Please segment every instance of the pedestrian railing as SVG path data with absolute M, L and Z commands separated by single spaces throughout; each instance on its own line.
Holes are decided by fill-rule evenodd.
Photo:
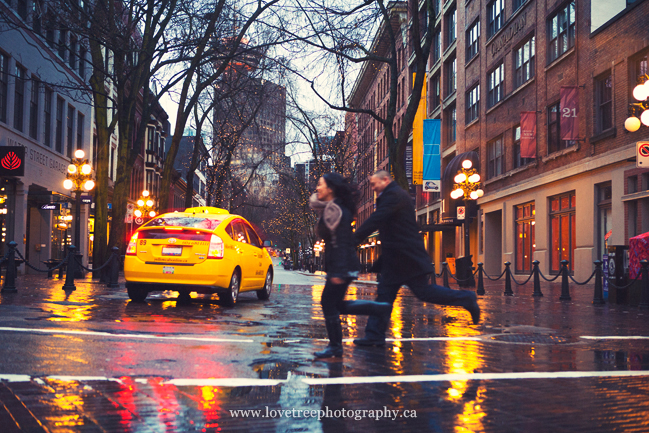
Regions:
M 119 267 L 120 261 L 117 247 L 113 247 L 111 254 L 107 261 L 102 265 L 96 268 L 87 268 L 79 261 L 75 254 L 76 247 L 72 245 L 68 246 L 68 253 L 64 259 L 57 265 L 46 269 L 41 269 L 29 263 L 17 248 L 17 243 L 13 241 L 7 244 L 8 248 L 4 256 L 0 261 L 0 266 L 6 266 L 7 269 L 4 284 L 1 293 L 15 293 L 17 290 L 15 282 L 16 278 L 16 255 L 27 266 L 34 271 L 51 274 L 51 272 L 67 265 L 65 282 L 62 289 L 68 291 L 72 291 L 76 290 L 74 282 L 74 275 L 76 271 L 76 266 L 87 271 L 92 272 L 100 271 L 110 265 L 110 279 L 107 286 L 111 288 L 118 288 Z
M 484 277 L 491 281 L 497 281 L 504 278 L 505 285 L 504 296 L 513 296 L 512 282 L 519 286 L 526 285 L 532 278 L 534 288 L 532 296 L 537 297 L 542 297 L 541 284 L 541 279 L 548 282 L 554 282 L 561 277 L 561 291 L 560 300 L 571 300 L 569 283 L 570 281 L 579 286 L 589 284 L 594 278 L 594 291 L 593 304 L 604 304 L 603 291 L 603 279 L 602 262 L 598 260 L 594 262 L 595 268 L 587 280 L 579 282 L 571 275 L 568 267 L 569 261 L 562 259 L 560 272 L 552 278 L 546 277 L 539 268 L 540 261 L 536 260 L 532 262 L 533 268 L 531 272 L 524 281 L 519 282 L 511 271 L 511 263 L 508 261 L 504 263 L 505 268 L 498 277 L 493 277 L 487 274 L 482 262 L 478 263 L 477 269 L 467 278 L 461 279 L 451 273 L 446 262 L 442 262 L 442 271 L 439 275 L 435 273 L 435 266 L 433 262 L 433 272 L 431 276 L 431 283 L 436 284 L 437 278 L 442 278 L 444 287 L 449 287 L 449 277 L 459 283 L 465 283 L 471 281 L 477 274 L 477 287 L 476 294 L 485 296 Z M 641 260 L 641 271 L 631 282 L 623 286 L 616 286 L 613 282 L 608 282 L 611 287 L 619 289 L 627 289 L 640 279 L 642 287 L 640 308 L 649 308 L 649 261 Z

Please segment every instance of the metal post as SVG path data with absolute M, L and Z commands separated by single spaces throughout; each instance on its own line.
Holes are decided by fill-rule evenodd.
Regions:
M 645 259 L 640 261 L 641 265 L 642 279 L 642 292 L 641 301 L 639 305 L 640 308 L 647 309 L 649 308 L 649 262 Z
M 542 297 L 543 295 L 541 291 L 540 284 L 540 273 L 539 266 L 540 262 L 538 260 L 534 260 L 532 263 L 534 267 L 533 270 L 534 277 L 533 275 L 534 283 L 534 289 L 533 296 L 536 297 Z
M 75 254 L 78 261 L 82 264 L 83 258 L 80 248 L 81 242 L 81 194 L 82 190 L 76 190 L 75 193 L 75 243 L 79 246 Z M 81 267 L 75 264 L 74 271 L 74 278 L 83 278 L 84 276 L 83 271 Z
M 67 258 L 67 265 L 66 280 L 63 287 L 63 290 L 68 291 L 72 291 L 76 290 L 74 282 L 74 270 L 76 269 L 74 256 L 76 247 L 73 245 L 68 246 L 69 252 Z
M 4 285 L 1 291 L 3 293 L 16 293 L 17 289 L 15 285 L 16 270 L 15 261 L 15 251 L 17 246 L 17 242 L 12 241 L 7 244 L 9 248 L 9 253 L 7 263 L 7 268 L 5 280 Z
M 569 276 L 569 272 L 568 267 L 569 261 L 563 260 L 560 262 L 562 266 L 561 270 L 562 276 L 562 290 L 560 300 L 571 300 L 569 289 L 569 282 L 568 280 Z
M 113 288 L 119 288 L 120 286 L 118 282 L 119 274 L 119 256 L 118 254 L 119 248 L 115 246 L 111 248 L 112 253 L 110 259 L 112 261 L 110 265 L 110 279 L 109 283 L 106 287 Z
M 603 298 L 602 275 L 602 263 L 599 259 L 594 262 L 596 268 L 595 271 L 595 280 L 594 295 L 593 304 L 603 305 L 605 302 Z
M 436 274 L 435 265 L 434 261 L 432 264 L 433 270 L 431 278 L 431 282 L 433 285 L 437 285 L 436 278 Z
M 485 293 L 483 279 L 483 274 L 484 270 L 483 269 L 483 263 L 479 261 L 478 266 L 478 284 L 476 294 L 479 295 L 484 295 Z
M 443 268 L 442 273 L 443 279 L 443 283 L 444 287 L 449 287 L 448 269 L 448 265 L 447 262 L 444 261 L 442 264 Z
M 505 267 L 505 288 L 504 295 L 507 296 L 513 296 L 513 293 L 511 283 L 510 268 L 511 262 L 508 261 L 504 263 Z

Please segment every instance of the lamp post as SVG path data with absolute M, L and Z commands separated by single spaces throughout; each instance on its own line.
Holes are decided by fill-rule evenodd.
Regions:
M 155 208 L 155 200 L 150 195 L 149 191 L 143 190 L 140 198 L 136 201 L 137 207 L 133 213 L 138 218 L 148 217 L 152 218 L 157 215 Z
M 463 223 L 464 235 L 464 257 L 462 262 L 458 260 L 457 269 L 465 270 L 464 274 L 459 276 L 461 280 L 469 280 L 458 284 L 461 286 L 475 287 L 475 281 L 473 277 L 470 250 L 470 239 L 469 226 L 471 218 L 466 211 L 471 200 L 475 201 L 484 195 L 484 191 L 481 189 L 480 176 L 469 159 L 462 161 L 462 167 L 454 179 L 454 189 L 450 194 L 451 199 L 463 199 L 465 205 L 465 210 Z
M 321 270 L 321 261 L 322 261 L 321 257 L 321 253 L 324 249 L 324 241 L 318 240 L 314 246 L 314 254 L 317 260 L 318 265 L 317 266 L 318 270 Z
M 649 95 L 649 75 L 644 75 L 638 79 L 638 84 L 633 91 L 633 96 L 638 102 L 629 104 L 629 109 L 630 115 L 625 122 L 625 129 L 631 132 L 637 131 L 642 125 L 649 126 L 649 103 L 648 99 Z
M 63 184 L 64 188 L 75 193 L 75 231 L 76 255 L 79 261 L 82 259 L 80 234 L 81 220 L 80 210 L 81 206 L 81 191 L 91 191 L 94 187 L 95 183 L 92 179 L 92 168 L 85 156 L 85 152 L 80 149 L 75 151 L 71 164 L 68 167 L 66 178 Z M 78 272 L 75 272 L 75 278 L 82 278 L 81 269 L 77 267 Z

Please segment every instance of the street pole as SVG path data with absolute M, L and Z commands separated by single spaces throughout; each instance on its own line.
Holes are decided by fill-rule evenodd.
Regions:
M 83 271 L 78 263 L 82 263 L 83 258 L 81 250 L 81 194 L 81 190 L 75 190 L 75 236 L 76 250 L 74 254 L 78 262 L 75 266 L 74 278 L 83 278 Z

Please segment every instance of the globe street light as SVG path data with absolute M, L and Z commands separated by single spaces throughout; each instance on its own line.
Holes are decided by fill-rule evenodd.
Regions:
M 638 84 L 633 91 L 633 96 L 638 102 L 629 104 L 629 111 L 630 115 L 625 122 L 625 129 L 631 132 L 637 131 L 642 125 L 649 126 L 649 75 L 644 75 L 638 79 Z
M 475 201 L 484 195 L 480 182 L 481 178 L 477 171 L 473 166 L 471 160 L 467 159 L 462 162 L 462 167 L 454 178 L 455 183 L 454 188 L 449 195 L 453 199 L 463 199 L 467 206 L 470 200 Z M 463 262 L 458 262 L 458 271 L 461 267 L 466 273 L 460 277 L 460 280 L 467 280 L 469 281 L 458 283 L 462 286 L 475 287 L 475 282 L 472 271 L 472 265 L 470 257 L 470 239 L 469 228 L 470 218 L 465 211 L 463 223 L 464 231 L 464 266 L 459 264 Z
M 134 215 L 138 218 L 147 217 L 154 218 L 157 214 L 155 207 L 155 201 L 150 195 L 149 191 L 143 190 L 141 197 L 136 201 L 137 208 L 133 211 Z
M 92 178 L 92 168 L 85 156 L 85 152 L 81 149 L 77 149 L 74 154 L 72 161 L 67 170 L 66 179 L 63 183 L 64 188 L 75 193 L 75 231 L 76 255 L 80 263 L 82 257 L 81 248 L 81 236 L 80 232 L 81 222 L 81 217 L 80 213 L 81 207 L 81 195 L 82 191 L 90 191 L 94 188 L 95 184 Z M 75 277 L 78 278 L 82 277 L 81 271 L 80 267 L 76 267 Z

